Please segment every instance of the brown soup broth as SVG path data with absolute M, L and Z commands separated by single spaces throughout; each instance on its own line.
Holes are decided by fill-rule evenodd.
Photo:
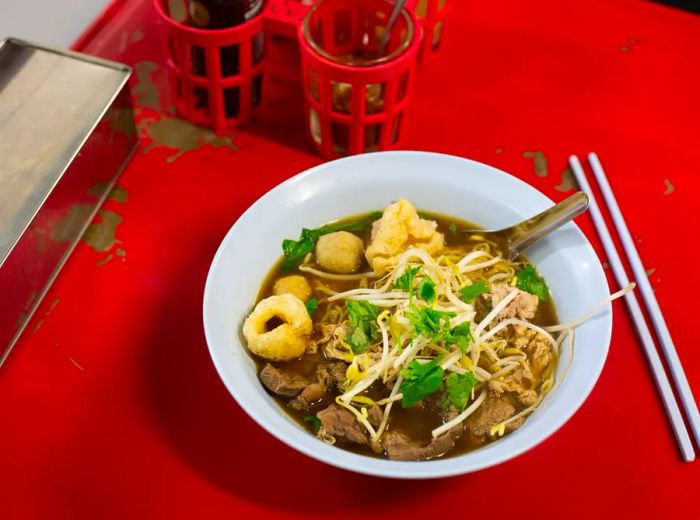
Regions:
M 408 435 L 412 440 L 427 443 L 431 440 L 431 431 L 442 424 L 442 420 L 435 412 L 425 409 L 420 403 L 411 408 L 403 408 L 399 405 L 393 406 L 389 421 L 388 429 L 395 429 Z M 466 247 L 478 245 L 479 241 L 472 239 L 470 234 L 460 231 L 466 229 L 480 229 L 480 226 L 464 220 L 431 212 L 420 211 L 421 217 L 437 221 L 439 231 L 444 234 L 447 247 L 454 246 Z M 309 410 L 297 411 L 287 405 L 288 399 L 272 394 L 282 410 L 312 435 L 311 425 L 304 420 L 305 416 L 315 414 L 334 402 L 335 397 L 340 394 L 334 390 L 328 392 L 320 402 L 314 404 Z M 312 379 L 319 364 L 328 362 L 323 353 L 323 349 L 319 348 L 318 353 L 306 354 L 300 358 L 289 362 L 271 363 L 276 367 L 294 372 Z M 293 274 L 301 274 L 311 282 L 315 276 L 296 270 L 281 270 L 282 257 L 275 264 L 265 279 L 257 296 L 256 303 L 273 294 L 273 286 L 279 278 Z M 531 322 L 541 327 L 559 323 L 557 312 L 551 297 L 544 301 L 540 301 L 536 316 Z M 443 456 L 456 456 L 476 449 L 490 442 L 471 436 L 467 430 L 452 450 Z M 361 454 L 384 459 L 384 454 L 376 454 L 367 446 L 344 442 L 339 438 L 336 446 Z M 358 281 L 337 281 L 324 279 L 323 283 L 335 291 L 341 292 L 359 287 Z M 381 383 L 375 383 L 367 393 L 373 399 L 378 400 L 389 396 L 390 390 Z M 320 302 L 312 317 L 314 321 L 325 314 L 327 304 L 323 303 L 324 294 L 313 294 Z M 367 213 L 338 220 L 332 224 L 355 221 L 367 216 Z M 254 356 L 258 373 L 268 362 Z M 364 260 L 359 272 L 371 271 L 368 261 Z M 366 248 L 370 240 L 370 229 L 362 235 Z M 491 309 L 481 309 L 477 306 L 477 320 Z M 501 255 L 503 244 L 497 244 L 494 251 Z M 312 339 L 320 339 L 319 331 L 315 327 Z M 530 263 L 522 255 L 516 262 Z

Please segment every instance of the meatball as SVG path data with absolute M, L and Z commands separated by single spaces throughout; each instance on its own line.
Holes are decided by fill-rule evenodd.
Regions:
M 304 302 L 308 301 L 312 295 L 312 290 L 310 284 L 304 276 L 298 275 L 291 275 L 278 279 L 275 283 L 273 289 L 273 295 L 290 294 L 295 296 Z
M 316 246 L 315 253 L 316 259 L 319 265 L 326 270 L 334 273 L 347 274 L 356 272 L 359 268 L 362 261 L 364 250 L 364 243 L 360 238 L 353 234 L 345 231 L 340 231 L 321 236 L 318 241 Z

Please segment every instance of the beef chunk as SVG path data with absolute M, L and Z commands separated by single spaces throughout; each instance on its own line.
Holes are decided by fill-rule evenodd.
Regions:
M 518 294 L 497 316 L 497 320 L 517 317 L 524 320 L 530 320 L 535 316 L 539 301 L 538 297 L 529 293 L 508 286 L 503 284 L 493 285 L 491 292 L 492 306 L 495 307 L 511 290 L 516 290 Z
M 488 382 L 489 389 L 498 397 L 505 393 L 511 393 L 522 405 L 527 406 L 533 405 L 537 402 L 538 396 L 537 392 L 531 389 L 533 377 L 528 365 L 521 365 L 500 380 L 492 380 Z
M 307 379 L 297 374 L 281 369 L 275 367 L 268 363 L 261 371 L 259 375 L 260 379 L 264 386 L 277 395 L 292 397 L 298 395 L 310 383 Z
M 348 441 L 360 444 L 368 444 L 369 440 L 365 429 L 356 419 L 354 415 L 348 410 L 337 404 L 333 404 L 316 414 L 321 422 L 325 434 L 335 437 L 337 439 L 344 439 Z
M 327 387 L 322 382 L 317 382 L 308 384 L 300 394 L 289 402 L 289 405 L 296 410 L 306 410 L 314 403 L 324 397 L 327 391 Z
M 490 436 L 490 431 L 491 427 L 498 424 L 515 415 L 516 410 L 511 401 L 510 396 L 502 395 L 497 397 L 493 392 L 489 392 L 488 396 L 477 410 L 465 420 L 465 424 L 472 434 L 477 437 Z M 524 421 L 524 417 L 511 423 L 506 426 L 506 431 L 511 431 L 518 428 Z
M 388 431 L 384 437 L 382 444 L 388 456 L 391 460 L 412 461 L 419 461 L 426 460 L 438 457 L 444 454 L 453 448 L 457 439 L 464 433 L 464 425 L 460 424 L 449 430 L 442 435 L 431 440 L 428 444 L 423 446 L 411 440 L 402 433 L 395 431 Z

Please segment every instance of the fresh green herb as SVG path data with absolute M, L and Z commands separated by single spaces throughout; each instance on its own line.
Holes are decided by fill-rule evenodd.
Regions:
M 346 300 L 346 305 L 348 313 L 348 318 L 352 327 L 350 334 L 345 338 L 346 342 L 351 346 L 353 353 L 358 354 L 365 352 L 369 347 L 371 341 L 377 338 L 377 331 L 376 320 L 379 314 L 379 308 L 376 306 L 366 301 L 358 301 Z
M 468 348 L 469 343 L 473 340 L 471 333 L 470 322 L 465 322 L 451 329 L 452 330 L 443 338 L 448 345 L 451 344 L 457 345 L 463 353 L 466 353 Z
M 413 267 L 408 267 L 403 274 L 396 279 L 394 286 L 395 288 L 409 292 L 409 299 L 412 299 L 413 289 L 413 281 L 415 277 L 419 272 L 421 270 L 421 266 L 415 266 Z
M 545 281 L 536 271 L 533 266 L 526 266 L 517 273 L 517 288 L 527 292 L 536 296 L 542 300 L 548 300 L 549 290 Z
M 420 216 L 418 217 L 424 220 L 433 220 L 433 216 L 432 218 L 428 213 L 421 211 L 417 211 L 417 215 Z
M 467 286 L 461 289 L 460 299 L 466 303 L 470 303 L 474 301 L 476 297 L 480 296 L 482 294 L 489 292 L 490 289 L 485 281 L 482 280 Z
M 477 382 L 473 372 L 470 371 L 463 374 L 458 374 L 454 372 L 450 373 L 446 380 L 447 400 L 453 405 L 458 408 L 460 412 L 464 410 L 471 394 L 471 392 Z
M 288 270 L 293 269 L 299 266 L 303 261 L 306 255 L 314 251 L 317 242 L 321 236 L 327 234 L 338 231 L 347 231 L 353 233 L 364 233 L 374 221 L 381 217 L 381 212 L 373 212 L 357 220 L 338 224 L 327 225 L 314 229 L 303 229 L 299 240 L 285 239 L 282 244 L 282 248 L 286 259 L 282 262 L 282 270 Z
M 456 224 L 452 223 L 449 226 L 449 231 L 451 235 L 456 235 L 457 233 L 457 228 Z
M 308 423 L 311 428 L 312 432 L 315 434 L 318 432 L 322 425 L 321 420 L 315 415 L 307 415 L 303 417 L 304 421 Z
M 315 298 L 311 298 L 310 300 L 306 302 L 305 306 L 309 315 L 312 315 L 318 306 L 318 300 Z
M 457 314 L 453 312 L 438 311 L 428 308 L 422 309 L 412 306 L 410 311 L 407 312 L 406 315 L 418 334 L 435 341 L 442 339 L 450 332 L 450 319 Z
M 418 293 L 419 297 L 427 303 L 431 304 L 435 301 L 437 296 L 436 289 L 436 283 L 427 275 L 423 277 L 423 278 L 418 288 Z
M 442 379 L 444 375 L 444 369 L 439 365 L 440 361 L 440 357 L 429 362 L 422 364 L 415 360 L 411 361 L 407 369 L 401 370 L 401 375 L 404 379 L 401 384 L 400 389 L 402 396 L 402 407 L 407 408 L 414 406 L 420 400 L 437 391 L 442 389 Z

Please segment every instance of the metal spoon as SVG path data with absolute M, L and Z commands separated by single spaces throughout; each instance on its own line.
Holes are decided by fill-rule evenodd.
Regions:
M 501 230 L 463 230 L 467 233 L 476 234 L 488 239 L 493 239 L 500 244 L 505 244 L 504 255 L 511 261 L 523 250 L 581 214 L 588 208 L 589 202 L 588 196 L 583 192 L 578 192 L 563 201 L 533 217 L 517 224 Z
M 393 28 L 398 18 L 398 17 L 406 2 L 406 0 L 396 0 L 395 4 L 385 29 L 384 33 L 379 41 L 378 46 L 377 57 L 379 58 L 384 55 L 385 48 L 387 44 Z

